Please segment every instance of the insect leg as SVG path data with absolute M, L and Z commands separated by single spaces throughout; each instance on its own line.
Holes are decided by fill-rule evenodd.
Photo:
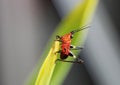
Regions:
M 59 61 L 66 62 L 75 63 L 75 61 L 69 61 L 62 59 L 57 59 L 56 62 Z
M 61 51 L 61 50 L 57 51 L 56 50 L 55 54 L 58 53 L 62 52 Z
M 80 63 L 84 63 L 84 60 L 80 59 L 82 58 L 77 58 L 77 60 L 76 61 Z
M 56 63 L 58 61 L 67 62 L 71 63 L 75 63 L 82 64 L 84 62 L 81 58 L 77 58 L 70 50 L 69 56 L 71 56 L 76 59 L 74 61 L 70 61 L 62 59 L 58 59 L 54 62 Z M 59 52 L 60 52 L 60 51 L 59 50 Z M 58 53 L 58 52 L 57 51 L 57 53 Z
M 58 35 L 56 35 L 56 40 L 54 41 L 60 41 L 61 43 L 61 37 Z
M 70 50 L 69 56 L 71 56 L 76 59 L 76 61 L 72 61 L 72 62 L 79 63 L 80 64 L 84 62 L 81 58 L 77 58 Z
M 61 37 L 58 35 L 56 35 L 56 39 L 60 39 Z
M 70 45 L 70 49 L 73 50 L 82 50 L 84 48 L 79 46 Z
M 77 58 L 70 50 L 69 55 L 70 56 L 71 56 L 76 59 Z
M 76 61 L 71 61 L 60 59 L 58 59 L 54 62 L 56 63 L 58 61 L 66 62 L 71 63 L 75 63 L 78 64 L 76 63 L 81 64 L 84 62 L 82 60 Z

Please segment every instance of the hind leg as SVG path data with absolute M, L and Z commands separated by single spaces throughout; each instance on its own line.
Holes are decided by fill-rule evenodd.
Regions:
M 56 62 L 59 61 L 72 63 L 79 63 L 75 61 L 70 61 L 62 59 L 57 59 Z
M 75 54 L 70 51 L 69 54 L 69 56 L 73 57 L 74 59 L 78 58 L 74 55 Z
M 56 50 L 55 55 L 57 53 L 61 53 L 61 50 L 57 51 Z
M 70 49 L 73 50 L 82 50 L 84 48 L 79 46 L 70 45 Z
M 81 59 L 77 58 L 77 60 L 75 61 L 70 61 L 62 59 L 58 59 L 54 62 L 56 63 L 58 61 L 66 62 L 70 63 L 74 63 L 78 64 L 76 63 L 81 64 L 85 62 Z
M 69 56 L 71 56 L 77 60 L 72 62 L 80 63 L 83 63 L 85 61 L 80 58 L 77 58 L 70 50 Z

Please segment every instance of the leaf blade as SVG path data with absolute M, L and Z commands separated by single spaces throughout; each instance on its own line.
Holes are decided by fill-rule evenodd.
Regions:
M 45 60 L 44 63 L 43 63 L 38 75 L 37 79 L 36 80 L 35 85 L 49 85 L 50 80 L 55 66 L 56 64 L 55 65 L 55 61 L 57 58 L 57 54 L 54 53 L 59 50 L 59 42 L 57 41 L 55 41 L 53 45 L 48 54 L 48 55 Z

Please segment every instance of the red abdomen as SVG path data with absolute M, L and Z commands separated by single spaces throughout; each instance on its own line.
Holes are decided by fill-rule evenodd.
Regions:
M 69 54 L 70 46 L 70 44 L 63 44 L 61 45 L 62 53 L 63 53 L 67 55 Z
M 65 59 L 69 56 L 70 44 L 62 44 L 61 47 L 61 52 L 60 57 L 61 59 Z

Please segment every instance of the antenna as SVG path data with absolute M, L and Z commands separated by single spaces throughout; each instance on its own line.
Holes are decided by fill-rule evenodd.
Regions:
M 70 32 L 73 34 L 77 32 L 81 31 L 90 27 L 92 26 L 82 26 L 84 27 L 80 27 L 80 29 L 76 29 L 76 30 Z

